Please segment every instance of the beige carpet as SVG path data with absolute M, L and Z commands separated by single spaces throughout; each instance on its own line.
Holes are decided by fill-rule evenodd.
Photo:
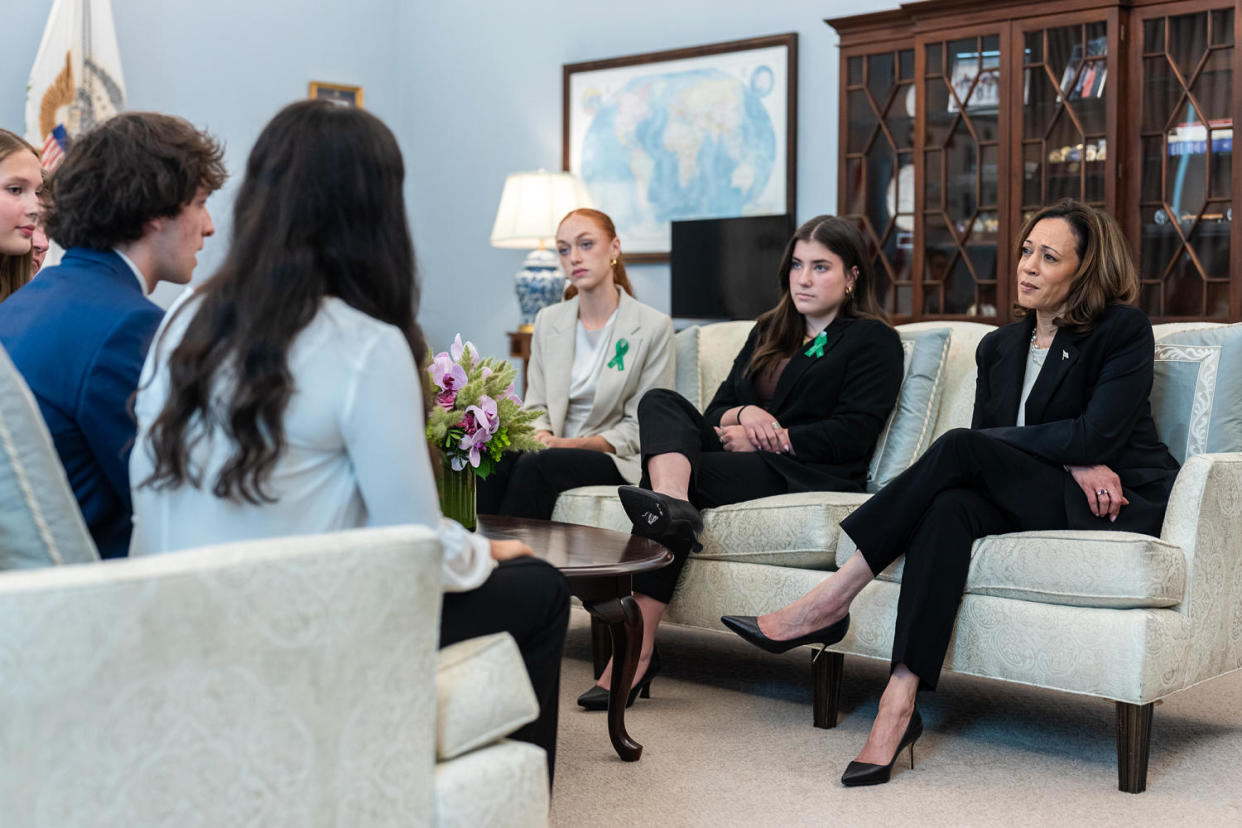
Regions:
M 849 790 L 839 785 L 840 774 L 864 742 L 887 674 L 887 664 L 847 656 L 840 721 L 832 731 L 812 727 L 808 649 L 779 656 L 764 654 L 729 635 L 666 626 L 659 639 L 665 670 L 653 683 L 651 700 L 639 699 L 626 715 L 629 733 L 646 748 L 638 763 L 622 763 L 609 744 L 604 713 L 587 713 L 575 705 L 576 696 L 591 684 L 589 622 L 583 610 L 574 610 L 563 669 L 558 763 L 551 818 L 555 826 L 1065 825 L 1118 826 L 1149 825 L 1242 826 L 1242 672 L 1175 695 L 1155 709 L 1147 792 L 1135 796 L 1118 792 L 1112 702 L 945 674 L 937 693 L 920 695 L 920 705 L 927 730 L 915 747 L 915 769 L 900 765 L 890 784 Z

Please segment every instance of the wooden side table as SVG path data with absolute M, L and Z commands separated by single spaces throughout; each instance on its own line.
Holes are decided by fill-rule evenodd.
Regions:
M 600 528 L 532 519 L 478 515 L 477 531 L 488 539 L 518 539 L 530 546 L 537 556 L 554 565 L 565 575 L 572 593 L 579 598 L 592 618 L 592 636 L 608 634 L 614 659 L 607 719 L 608 733 L 614 749 L 623 761 L 638 761 L 644 748 L 629 736 L 625 726 L 626 704 L 636 668 L 643 634 L 642 616 L 632 594 L 632 575 L 661 568 L 672 562 L 673 554 L 657 542 L 637 536 Z M 593 654 L 606 659 L 603 647 L 593 646 Z M 596 663 L 596 677 L 604 665 Z
M 523 382 L 521 395 L 525 398 L 526 390 L 528 364 L 531 352 L 532 331 L 518 331 L 507 332 L 510 347 L 509 354 L 510 358 L 520 359 L 522 363 L 522 369 L 521 374 Z

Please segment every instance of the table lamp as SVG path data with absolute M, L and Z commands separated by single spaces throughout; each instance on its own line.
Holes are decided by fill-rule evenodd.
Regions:
M 515 288 L 521 312 L 520 331 L 532 331 L 535 317 L 540 309 L 561 300 L 564 288 L 564 275 L 559 266 L 559 256 L 550 246 L 554 243 L 557 226 L 563 217 L 573 209 L 590 206 L 589 195 L 582 181 L 570 173 L 539 171 L 507 175 L 489 244 L 498 248 L 533 249 L 524 260 L 522 270 L 515 274 Z

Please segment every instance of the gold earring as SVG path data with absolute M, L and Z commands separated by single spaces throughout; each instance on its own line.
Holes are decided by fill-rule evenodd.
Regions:
M 854 289 L 852 285 L 847 287 L 846 292 L 847 296 L 852 296 L 853 291 Z
M 614 258 L 610 261 L 610 267 L 615 267 L 618 263 L 618 259 Z

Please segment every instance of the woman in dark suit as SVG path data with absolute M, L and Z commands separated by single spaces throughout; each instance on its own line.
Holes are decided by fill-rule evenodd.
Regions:
M 687 558 L 698 546 L 699 510 L 777 494 L 818 490 L 863 491 L 871 452 L 900 392 L 903 348 L 874 296 L 874 275 L 860 234 L 847 220 L 820 215 L 801 226 L 788 243 L 777 275 L 783 296 L 776 307 L 760 316 L 730 373 L 703 414 L 678 393 L 660 388 L 647 392 L 638 409 L 644 487 L 622 486 L 618 492 L 637 534 L 660 540 L 676 557 L 669 567 L 634 578 L 635 597 L 644 620 L 643 640 L 629 701 L 648 688 L 660 665 L 652 660 L 655 632 Z M 611 662 L 597 683 L 578 699 L 588 709 L 606 709 Z
M 973 540 L 990 534 L 1049 529 L 1114 529 L 1158 535 L 1178 465 L 1156 434 L 1148 400 L 1153 380 L 1153 331 L 1144 313 L 1128 305 L 1137 295 L 1137 275 L 1122 233 L 1112 217 L 1079 202 L 1066 201 L 1035 213 L 1021 232 L 1016 292 L 1024 317 L 985 336 L 977 350 L 978 380 L 972 428 L 947 431 L 915 464 L 843 521 L 841 527 L 859 549 L 835 575 L 789 606 L 759 618 L 726 616 L 724 623 L 750 642 L 776 653 L 807 642 L 834 642 L 846 634 L 849 604 L 865 584 L 902 554 L 906 556 L 896 619 L 891 676 L 866 745 L 841 778 L 845 786 L 887 783 L 898 753 L 922 734 L 923 725 L 915 704 L 917 690 L 935 688 L 965 584 Z

